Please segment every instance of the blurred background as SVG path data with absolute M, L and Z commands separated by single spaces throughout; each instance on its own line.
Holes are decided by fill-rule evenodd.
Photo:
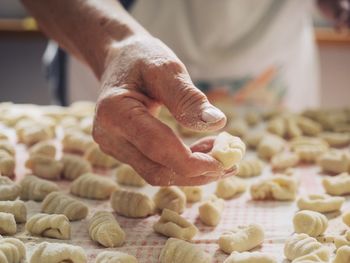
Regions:
M 54 46 L 48 47 L 48 40 L 37 28 L 34 20 L 29 17 L 19 1 L 11 0 L 0 0 L 0 90 L 0 101 L 12 101 L 17 103 L 56 104 L 68 104 L 73 101 L 88 99 L 96 96 L 99 88 L 98 82 L 87 68 L 75 59 L 64 54 L 53 52 Z M 318 46 L 320 67 L 320 107 L 332 107 L 349 106 L 350 90 L 350 33 L 337 33 L 333 28 L 319 13 L 315 7 L 314 18 L 314 24 L 315 40 Z M 64 62 L 59 65 L 47 67 L 48 62 L 58 58 Z M 56 78 L 47 78 L 50 72 L 55 72 Z M 86 89 L 87 85 L 95 87 Z

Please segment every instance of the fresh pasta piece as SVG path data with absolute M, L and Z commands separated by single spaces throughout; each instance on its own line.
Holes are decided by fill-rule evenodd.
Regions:
M 87 257 L 84 250 L 80 247 L 68 244 L 62 243 L 54 243 L 42 242 L 35 248 L 29 263 L 61 263 L 65 262 L 74 263 L 87 263 Z
M 114 211 L 118 214 L 126 217 L 137 218 L 142 218 L 154 214 L 155 209 L 155 205 L 152 199 L 151 199 L 146 195 L 142 193 L 121 189 L 118 189 L 111 195 L 111 205 Z
M 262 138 L 259 144 L 258 143 L 257 152 L 259 157 L 264 159 L 266 160 L 270 160 L 273 156 L 277 154 L 283 150 L 285 146 L 285 140 L 275 135 L 269 134 Z
M 237 194 L 245 192 L 247 187 L 245 182 L 241 179 L 236 177 L 228 177 L 217 182 L 215 195 L 223 199 L 230 199 L 237 195 Z
M 64 154 L 62 157 L 61 162 L 63 166 L 62 174 L 64 178 L 70 180 L 74 180 L 80 176 L 81 175 L 90 172 L 92 172 L 92 168 L 89 162 L 79 156 L 71 154 Z
M 65 240 L 70 239 L 71 234 L 71 230 L 70 223 L 68 219 L 65 215 L 61 214 L 45 214 L 39 213 L 32 216 L 26 223 L 25 228 L 29 233 L 34 235 L 52 238 L 60 239 Z
M 117 185 L 111 180 L 107 178 L 105 178 L 100 175 L 92 173 L 85 173 L 73 181 L 71 185 L 70 192 L 75 195 L 81 197 L 93 199 L 103 200 L 104 199 L 108 199 L 112 193 L 117 189 Z
M 312 252 L 311 253 L 297 258 L 292 261 L 294 263 L 316 263 L 314 262 L 324 263 L 329 262 L 331 252 L 330 251 L 328 247 L 323 246 L 317 250 Z
M 299 157 L 296 153 L 288 152 L 283 152 L 272 157 L 271 161 L 271 165 L 272 169 L 277 170 L 285 170 L 289 168 L 294 167 L 299 163 Z
M 245 153 L 246 149 L 245 145 L 242 140 L 238 137 L 233 136 L 226 132 L 221 132 L 215 139 L 213 147 L 211 151 L 211 155 L 220 162 L 222 163 L 225 169 L 228 169 L 239 163 L 242 159 Z
M 90 220 L 88 229 L 90 238 L 105 247 L 119 247 L 124 243 L 125 239 L 125 232 L 121 228 L 117 221 L 111 213 L 104 211 L 97 211 Z
M 39 177 L 52 180 L 56 180 L 60 178 L 62 170 L 63 170 L 63 165 L 58 161 L 50 157 L 43 155 L 39 154 L 35 154 L 30 156 L 28 160 L 26 161 L 25 166 L 30 169 L 31 169 L 32 173 L 38 176 Z
M 343 234 L 345 235 L 340 236 L 336 236 L 334 239 L 334 244 L 337 249 L 338 249 L 344 246 L 350 246 L 350 230 L 347 231 Z
M 23 242 L 15 238 L 5 238 L 1 239 L 0 237 L 0 262 L 5 263 L 20 263 L 24 261 L 26 257 L 26 251 Z
M 246 122 L 242 119 L 238 119 L 240 118 L 232 120 L 228 123 L 227 128 L 226 128 L 229 133 L 230 134 L 234 136 L 241 137 L 242 137 L 245 135 L 249 128 Z
M 245 119 L 247 123 L 249 126 L 253 126 L 257 125 L 260 121 L 260 116 L 258 112 L 256 111 L 248 111 L 245 115 Z
M 348 212 L 344 212 L 342 216 L 342 220 L 346 225 L 350 227 L 350 211 L 346 211 Z
M 189 222 L 174 211 L 167 209 L 163 209 L 161 216 L 158 222 L 156 222 L 153 226 L 154 231 L 163 235 L 170 237 L 186 240 L 190 240 L 197 234 L 198 230 L 193 224 Z
M 16 199 L 20 194 L 21 190 L 21 186 L 12 181 L 10 178 L 2 176 L 0 176 L 0 201 L 11 201 Z
M 336 255 L 332 263 L 346 263 L 350 262 L 350 246 L 343 246 L 337 250 Z
M 12 235 L 16 234 L 17 228 L 15 219 L 13 214 L 8 213 L 0 212 L 0 234 L 8 235 Z
M 112 168 L 119 165 L 119 162 L 114 158 L 113 157 L 106 154 L 102 151 L 98 145 L 94 144 L 88 148 L 84 154 L 84 158 L 90 162 L 92 166 L 97 167 L 108 169 Z
M 331 147 L 341 147 L 348 146 L 350 143 L 350 134 L 346 133 L 325 132 L 324 132 L 320 134 L 320 137 L 326 141 Z
M 31 155 L 35 155 L 37 154 L 46 156 L 54 159 L 56 155 L 56 148 L 55 144 L 51 141 L 44 140 L 46 141 L 41 141 L 35 144 L 29 148 L 29 154 Z
M 265 133 L 260 131 L 255 131 L 255 130 L 253 131 L 248 131 L 243 138 L 244 143 L 250 148 L 252 149 L 256 149 L 258 145 L 262 139 L 265 135 Z
M 328 226 L 328 220 L 323 214 L 313 211 L 306 210 L 302 210 L 295 214 L 293 220 L 294 229 L 296 233 L 304 233 L 310 235 L 308 236 L 316 237 L 321 235 L 324 233 Z
M 208 254 L 195 245 L 185 241 L 179 239 L 173 238 L 169 238 L 166 243 L 161 252 L 159 259 L 159 263 L 179 262 L 184 263 L 212 263 L 212 257 Z
M 141 187 L 147 184 L 145 180 L 130 166 L 126 164 L 122 164 L 116 171 L 116 180 L 118 183 L 118 184 L 130 186 Z
M 219 224 L 224 206 L 224 200 L 213 195 L 209 199 L 205 201 L 200 205 L 198 209 L 199 211 L 199 217 L 202 223 L 209 226 L 215 226 Z
M 203 191 L 201 187 L 199 186 L 186 186 L 184 187 L 180 187 L 180 188 L 184 193 L 186 197 L 186 201 L 189 203 L 192 203 L 200 201 L 202 199 Z
M 318 138 L 302 137 L 298 137 L 298 138 L 293 139 L 290 144 L 291 150 L 298 154 L 299 157 L 301 161 L 313 163 L 316 162 L 319 157 L 328 150 L 329 147 L 327 143 L 323 140 Z
M 170 210 L 174 211 L 180 214 L 183 212 L 186 206 L 186 198 L 185 194 L 181 191 L 179 187 L 175 186 L 171 186 L 169 187 L 161 187 L 155 195 L 154 198 L 154 202 L 156 206 L 157 209 L 162 210 L 166 208 Z
M 260 175 L 264 167 L 263 162 L 256 158 L 251 159 L 245 160 L 244 160 L 239 163 L 239 170 L 237 174 L 237 176 L 244 178 L 254 177 Z
M 66 133 L 62 141 L 62 143 L 63 151 L 68 152 L 83 153 L 90 147 L 95 144 L 92 138 L 92 137 L 87 135 L 82 132 L 75 131 L 71 131 Z
M 2 131 L 0 131 L 0 140 L 8 140 L 9 138 L 7 134 L 6 134 Z
M 15 152 L 15 148 L 12 143 L 7 140 L 0 140 L 0 150 L 4 150 L 5 151 L 12 156 L 15 156 L 16 150 Z
M 323 154 L 318 161 L 318 163 L 321 168 L 323 172 L 328 173 L 335 174 L 339 174 L 345 172 L 347 172 L 350 164 L 348 159 L 345 153 L 341 151 L 336 151 L 332 150 L 334 151 L 330 151 Z
M 116 251 L 105 251 L 100 253 L 99 253 L 96 259 L 95 263 L 138 263 L 137 259 L 133 256 L 122 252 Z
M 84 203 L 73 198 L 61 192 L 53 192 L 48 195 L 44 199 L 42 204 L 41 209 L 43 213 L 52 214 L 64 214 L 70 221 L 74 221 L 79 220 L 86 218 L 88 211 L 88 207 Z
M 18 140 L 20 143 L 24 143 L 25 145 L 30 146 L 35 144 L 41 141 L 43 141 L 51 139 L 55 136 L 53 132 L 50 128 L 43 125 L 38 124 L 34 122 L 33 123 L 33 124 L 29 126 L 24 127 L 20 130 L 17 130 L 17 134 Z
M 4 176 L 12 177 L 14 175 L 15 171 L 15 158 L 10 154 L 7 151 L 0 149 L 0 174 Z
M 82 118 L 79 124 L 81 131 L 83 131 L 85 134 L 90 135 L 92 134 L 93 124 L 93 116 L 89 116 Z
M 262 244 L 264 239 L 264 233 L 263 229 L 260 225 L 256 224 L 248 224 L 250 225 L 236 227 L 229 231 L 223 233 L 220 237 L 218 241 L 220 249 L 224 251 L 225 253 L 229 254 L 234 251 L 241 252 L 248 251 Z
M 277 117 L 271 120 L 267 123 L 267 131 L 268 131 L 273 134 L 277 135 L 280 137 L 284 137 L 286 131 L 286 127 L 284 119 L 281 117 Z
M 253 200 L 273 200 L 288 201 L 295 200 L 298 188 L 297 181 L 293 178 L 283 175 L 277 175 L 270 178 L 264 179 L 260 181 L 256 182 L 251 185 L 250 192 Z
M 322 130 L 322 129 L 321 125 L 314 121 L 310 119 L 305 117 L 299 116 L 296 120 L 300 129 L 301 129 L 304 135 L 309 136 L 315 136 L 319 134 Z
M 277 259 L 273 256 L 265 253 L 259 252 L 255 251 L 257 252 L 241 252 L 243 253 L 235 252 L 231 253 L 231 255 L 222 263 L 277 263 Z
M 311 194 L 306 196 L 300 197 L 297 201 L 297 205 L 300 210 L 309 210 L 318 212 L 323 213 L 325 213 L 337 211 L 341 209 L 341 207 L 345 201 L 345 198 L 341 197 L 333 197 L 326 194 Z
M 328 177 L 323 179 L 322 183 L 325 190 L 327 194 L 339 196 L 350 194 L 350 175 L 347 173 L 342 173 L 342 174 L 332 177 Z
M 22 223 L 26 222 L 27 212 L 26 206 L 25 206 L 24 202 L 19 200 L 14 200 L 16 201 L 0 201 L 0 212 L 9 213 L 15 216 L 15 220 L 18 223 Z
M 50 193 L 55 191 L 59 191 L 59 187 L 55 183 L 42 179 L 39 178 L 33 175 L 27 175 L 20 181 L 21 189 L 20 198 L 23 200 L 28 200 L 41 201 Z
M 285 134 L 287 138 L 294 138 L 302 136 L 302 131 L 299 127 L 297 123 L 294 118 L 288 118 L 285 120 L 286 130 L 286 134 Z

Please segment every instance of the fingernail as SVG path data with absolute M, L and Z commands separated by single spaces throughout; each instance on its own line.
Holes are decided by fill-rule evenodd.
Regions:
M 201 117 L 204 122 L 209 123 L 215 123 L 225 118 L 224 112 L 223 114 L 219 109 L 218 109 L 212 106 L 207 106 L 202 112 L 202 117 Z

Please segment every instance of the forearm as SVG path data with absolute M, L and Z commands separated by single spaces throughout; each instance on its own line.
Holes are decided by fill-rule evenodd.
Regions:
M 110 46 L 131 36 L 139 34 L 148 34 L 123 8 L 117 0 L 21 0 L 25 6 L 36 19 L 40 27 L 48 36 L 56 41 L 65 49 L 90 66 L 99 79 L 104 71 Z

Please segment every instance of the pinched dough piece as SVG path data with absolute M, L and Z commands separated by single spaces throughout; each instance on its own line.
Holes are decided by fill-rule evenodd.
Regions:
M 122 189 L 118 189 L 111 195 L 111 205 L 114 211 L 118 214 L 126 217 L 137 218 L 142 218 L 154 214 L 155 209 L 155 205 L 152 199 L 151 199 L 146 195 L 142 193 L 138 192 L 130 191 Z
M 346 146 L 350 144 L 350 134 L 346 133 L 345 133 L 326 132 L 320 134 L 320 137 L 326 141 L 331 147 L 342 147 Z
M 39 178 L 33 175 L 27 175 L 20 181 L 21 189 L 20 198 L 23 200 L 28 200 L 41 201 L 50 193 L 55 191 L 59 191 L 59 187 L 55 183 L 42 179 Z
M 12 143 L 7 140 L 0 140 L 0 150 L 4 150 L 5 151 L 12 156 L 15 156 L 15 148 Z
M 0 175 L 11 177 L 14 175 L 15 171 L 15 160 L 14 156 L 13 156 L 6 151 L 0 149 Z
M 256 158 L 251 159 L 245 160 L 244 160 L 239 163 L 239 170 L 237 174 L 237 176 L 244 178 L 247 178 L 257 176 L 261 174 L 263 167 L 264 167 L 263 162 Z
M 322 183 L 325 190 L 328 194 L 332 195 L 336 195 L 338 196 L 343 195 L 350 194 L 350 175 L 347 173 L 342 173 L 342 174 L 332 177 L 328 177 L 323 179 Z
M 239 163 L 242 159 L 245 153 L 246 149 L 245 145 L 242 140 L 238 137 L 233 136 L 226 132 L 221 132 L 215 139 L 213 147 L 211 151 L 211 155 L 220 162 L 222 163 L 225 169 L 228 169 Z
M 24 244 L 19 240 L 15 238 L 2 238 L 4 239 L 0 239 L 0 262 L 5 263 L 21 263 L 25 260 L 26 256 L 26 252 Z
M 8 213 L 0 212 L 0 234 L 8 235 L 12 235 L 16 234 L 16 232 L 17 228 L 15 219 L 13 214 Z
M 317 262 L 321 263 L 325 263 L 329 262 L 331 252 L 329 248 L 324 246 L 317 250 L 312 252 L 309 254 L 299 257 L 292 261 L 294 263 L 315 263 Z
M 335 247 L 338 249 L 341 247 L 346 246 L 350 246 L 350 230 L 346 231 L 344 235 L 338 236 L 335 237 L 334 240 Z
M 119 247 L 124 243 L 125 239 L 125 232 L 121 228 L 117 221 L 111 213 L 104 211 L 97 211 L 89 221 L 89 235 L 91 239 L 97 242 L 105 247 Z
M 313 211 L 305 210 L 304 210 L 297 212 L 294 216 L 293 221 L 294 229 L 296 233 L 304 233 L 310 235 L 308 236 L 316 237 L 322 235 L 326 230 L 328 226 L 328 220 L 323 214 Z
M 56 148 L 55 144 L 51 141 L 49 141 L 45 140 L 47 141 L 42 141 L 37 143 L 31 147 L 29 149 L 29 154 L 31 155 L 35 155 L 37 154 L 46 156 L 54 159 L 56 155 Z
M 237 194 L 245 192 L 247 187 L 245 182 L 241 179 L 236 177 L 228 177 L 217 182 L 215 195 L 219 197 L 220 198 L 226 199 L 230 199 L 237 195 Z
M 52 139 L 54 136 L 54 134 L 50 128 L 43 125 L 39 125 L 34 122 L 33 125 L 27 126 L 28 127 L 24 127 L 20 130 L 17 130 L 17 134 L 18 140 L 20 143 L 24 143 L 25 145 L 30 146 L 35 144 L 41 141 Z
M 61 192 L 53 192 L 48 195 L 44 199 L 41 207 L 43 213 L 52 214 L 64 214 L 70 221 L 74 221 L 79 220 L 86 218 L 88 211 L 88 207 L 84 203 L 73 198 Z
M 15 200 L 20 194 L 21 190 L 21 186 L 20 186 L 7 177 L 1 176 L 0 177 L 0 201 L 8 201 Z
M 333 197 L 326 194 L 312 194 L 302 197 L 300 197 L 297 201 L 297 205 L 300 210 L 310 210 L 322 213 L 326 213 L 340 210 L 342 205 L 345 201 L 345 198 L 341 197 Z
M 259 252 L 245 252 L 241 253 L 237 252 L 233 252 L 223 263 L 277 263 L 277 261 L 275 257 L 271 255 L 265 253 Z
M 245 115 L 245 119 L 248 125 L 250 126 L 254 126 L 259 123 L 261 119 L 260 114 L 256 111 L 247 111 Z
M 258 145 L 262 139 L 265 135 L 265 133 L 260 131 L 255 131 L 256 130 L 252 131 L 248 131 L 243 138 L 243 140 L 247 146 L 248 147 L 253 149 L 257 148 Z
M 233 120 L 228 123 L 226 128 L 229 133 L 234 136 L 241 137 L 242 137 L 245 135 L 249 128 L 246 122 L 242 119 L 241 119 L 238 118 Z
M 23 201 L 17 200 L 15 201 L 0 201 L 0 212 L 9 213 L 15 216 L 15 220 L 18 223 L 22 223 L 26 222 L 27 211 L 25 205 Z
M 340 173 L 347 172 L 350 164 L 346 155 L 345 152 L 337 150 L 338 151 L 334 150 L 327 152 L 320 156 L 318 163 L 322 170 L 323 171 L 327 173 L 338 174 Z
M 154 202 L 156 206 L 157 209 L 162 210 L 166 208 L 170 210 L 174 211 L 180 214 L 183 212 L 186 206 L 186 198 L 185 194 L 181 191 L 179 187 L 175 186 L 171 186 L 169 187 L 161 187 L 155 195 L 154 198 Z
M 100 175 L 92 173 L 85 173 L 73 181 L 70 189 L 71 193 L 77 196 L 86 198 L 95 199 L 99 200 L 108 199 L 112 193 L 117 189 L 117 185 L 111 180 Z
M 264 159 L 269 160 L 275 155 L 282 151 L 284 149 L 286 142 L 281 138 L 275 135 L 269 134 L 264 136 L 258 145 L 257 150 L 257 152 L 259 157 Z
M 294 138 L 302 136 L 302 131 L 299 127 L 295 119 L 296 118 L 288 118 L 285 120 L 286 130 L 286 134 L 285 134 L 287 138 Z
M 346 211 L 348 212 L 344 212 L 342 216 L 342 220 L 346 225 L 350 227 L 350 211 Z
M 277 170 L 285 170 L 289 168 L 294 167 L 299 163 L 299 157 L 296 153 L 288 152 L 284 152 L 274 156 L 271 160 L 271 165 L 272 169 Z
M 327 143 L 323 140 L 319 138 L 303 137 L 300 137 L 293 139 L 290 144 L 291 150 L 295 152 L 299 157 L 301 161 L 313 163 L 316 162 L 319 157 L 328 150 L 329 147 Z
M 95 144 L 91 136 L 89 136 L 82 132 L 76 131 L 71 131 L 66 133 L 62 141 L 62 143 L 63 151 L 68 152 L 80 153 L 84 153 L 88 148 Z
M 189 203 L 192 203 L 200 201 L 202 199 L 203 191 L 201 187 L 199 186 L 186 186 L 184 187 L 180 187 L 180 188 L 184 193 L 186 197 L 186 201 Z
M 154 231 L 163 235 L 180 239 L 186 240 L 190 240 L 197 234 L 198 230 L 194 225 L 181 216 L 175 212 L 168 209 L 163 209 L 161 216 L 158 222 L 156 222 L 153 226 Z
M 267 131 L 271 132 L 270 133 L 278 135 L 280 137 L 284 137 L 286 131 L 286 127 L 285 123 L 284 118 L 280 117 L 275 117 L 267 123 Z
M 212 257 L 201 249 L 193 244 L 187 242 L 179 239 L 173 238 L 167 239 L 167 241 L 161 252 L 159 259 L 159 263 L 179 262 L 184 263 L 212 263 Z
M 100 253 L 99 253 L 96 259 L 95 263 L 138 263 L 137 259 L 133 256 L 122 252 L 116 251 L 105 251 Z
M 97 167 L 108 169 L 118 166 L 121 163 L 111 156 L 108 155 L 103 152 L 98 145 L 94 144 L 89 147 L 84 154 L 84 158 L 90 162 L 92 166 Z
M 71 228 L 70 223 L 68 219 L 65 215 L 61 214 L 51 214 L 53 215 L 38 213 L 31 217 L 28 221 L 25 226 L 26 230 L 31 234 L 39 236 L 66 240 L 70 238 L 71 232 Z
M 337 250 L 336 255 L 332 263 L 346 263 L 350 262 L 350 246 L 343 246 Z
M 210 226 L 215 226 L 219 224 L 224 206 L 224 200 L 213 195 L 208 200 L 203 202 L 199 207 L 199 217 L 202 223 L 203 223 Z
M 118 184 L 130 186 L 141 187 L 147 184 L 145 180 L 130 166 L 126 164 L 122 164 L 116 171 L 116 180 L 118 183 Z
M 71 154 L 64 154 L 61 160 L 61 162 L 63 165 L 63 169 L 62 174 L 64 178 L 70 180 L 74 180 L 80 176 L 81 175 L 90 172 L 92 172 L 92 168 L 89 162 L 79 156 Z
M 309 136 L 315 136 L 319 134 L 322 130 L 322 128 L 320 124 L 310 119 L 305 117 L 300 116 L 296 119 L 299 127 L 302 131 L 304 135 Z
M 87 263 L 87 257 L 84 250 L 80 247 L 68 244 L 62 243 L 54 243 L 42 242 L 35 248 L 32 256 L 29 263 L 61 263 L 65 262 L 74 263 Z
M 263 229 L 260 225 L 256 224 L 251 224 L 249 225 L 236 227 L 229 231 L 223 233 L 220 237 L 218 241 L 220 249 L 224 251 L 225 253 L 229 254 L 234 251 L 241 252 L 248 251 L 258 246 L 263 243 L 264 237 L 264 233 Z
M 283 175 L 278 175 L 261 180 L 251 185 L 250 192 L 253 200 L 273 200 L 288 201 L 295 200 L 298 188 L 297 181 L 293 178 Z
M 32 170 L 32 173 L 42 178 L 53 180 L 56 180 L 60 178 L 62 170 L 63 170 L 63 165 L 58 161 L 50 157 L 39 154 L 34 154 L 29 157 L 25 164 L 26 167 Z

